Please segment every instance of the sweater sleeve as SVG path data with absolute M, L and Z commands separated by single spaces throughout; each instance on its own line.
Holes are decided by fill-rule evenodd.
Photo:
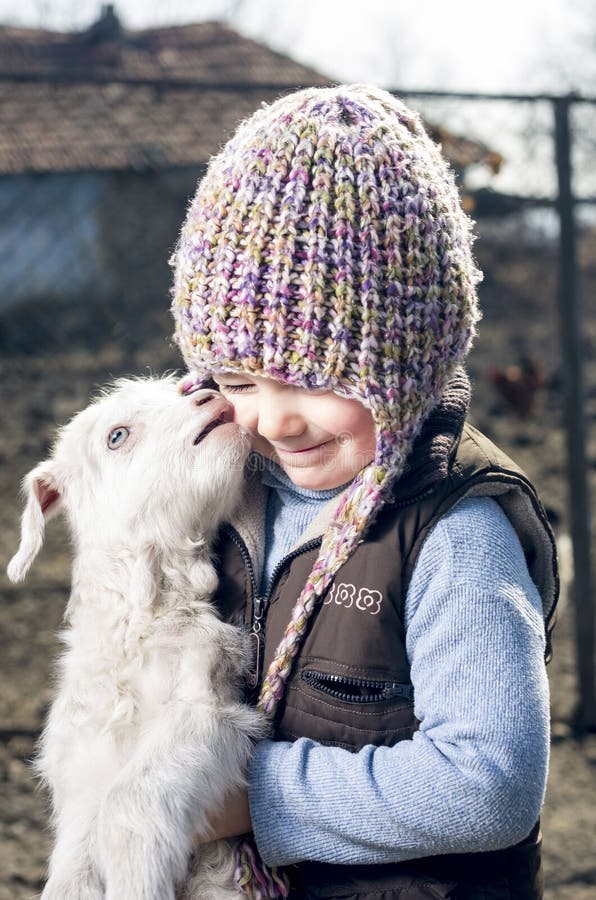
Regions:
M 306 859 L 342 863 L 386 863 L 437 854 L 493 850 L 515 844 L 527 835 L 539 816 L 545 790 L 549 741 L 549 701 L 544 661 L 544 629 L 540 596 L 530 577 L 517 534 L 496 502 L 485 497 L 463 500 L 434 526 L 420 553 L 406 598 L 406 637 L 419 731 L 392 747 L 367 746 L 355 753 L 302 738 L 293 743 L 264 741 L 257 745 L 249 769 L 249 797 L 255 837 L 261 855 L 269 865 L 286 865 Z

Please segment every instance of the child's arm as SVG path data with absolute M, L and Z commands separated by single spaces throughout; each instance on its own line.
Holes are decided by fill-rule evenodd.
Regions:
M 209 817 L 209 828 L 208 837 L 202 834 L 197 835 L 197 842 L 199 846 L 207 840 L 211 841 L 221 839 L 238 837 L 252 831 L 252 826 L 247 788 L 243 787 L 229 794 L 221 810 Z
M 249 768 L 249 788 L 253 825 L 259 849 L 267 864 L 280 865 L 308 859 L 346 863 L 380 863 L 445 853 L 491 850 L 512 845 L 526 837 L 539 815 L 545 789 L 549 741 L 548 689 L 543 659 L 544 635 L 540 598 L 528 572 L 519 541 L 506 517 L 494 500 L 480 498 L 463 501 L 434 528 L 419 556 L 406 601 L 407 647 L 415 693 L 415 713 L 421 723 L 419 733 L 391 748 L 367 746 L 357 753 L 320 745 L 306 738 L 291 743 L 266 741 L 257 746 Z

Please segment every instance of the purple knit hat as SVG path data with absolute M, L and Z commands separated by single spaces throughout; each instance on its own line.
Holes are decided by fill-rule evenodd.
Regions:
M 256 111 L 212 160 L 192 202 L 173 259 L 175 270 L 172 308 L 176 324 L 175 336 L 189 369 L 199 381 L 223 371 L 270 377 L 305 388 L 325 388 L 361 401 L 372 411 L 377 439 L 375 460 L 358 474 L 344 496 L 324 537 L 319 555 L 262 686 L 260 705 L 273 716 L 310 619 L 335 573 L 353 551 L 401 473 L 415 439 L 454 370 L 468 352 L 479 316 L 476 286 L 481 277 L 473 262 L 471 224 L 462 210 L 454 180 L 437 146 L 427 136 L 418 116 L 386 91 L 358 85 L 298 91 Z

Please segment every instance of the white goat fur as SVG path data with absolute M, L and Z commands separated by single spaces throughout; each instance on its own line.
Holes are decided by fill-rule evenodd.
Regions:
M 74 545 L 72 591 L 66 611 L 65 651 L 60 660 L 58 689 L 40 744 L 37 769 L 51 790 L 55 839 L 43 900 L 169 900 L 176 898 L 214 900 L 238 896 L 232 885 L 233 845 L 227 842 L 210 843 L 193 856 L 195 835 L 208 833 L 207 814 L 223 807 L 226 794 L 241 785 L 252 742 L 265 734 L 261 716 L 239 701 L 246 662 L 245 641 L 239 629 L 222 622 L 209 601 L 218 583 L 209 548 L 220 523 L 230 515 L 239 497 L 249 440 L 236 425 L 225 421 L 195 444 L 202 429 L 230 406 L 219 394 L 206 390 L 182 397 L 173 378 L 121 380 L 61 429 L 51 457 L 30 472 L 23 483 L 26 499 L 20 547 L 7 572 L 14 582 L 23 579 L 43 542 L 44 522 L 60 510 L 67 514 Z M 123 440 L 110 450 L 108 436 L 123 427 Z

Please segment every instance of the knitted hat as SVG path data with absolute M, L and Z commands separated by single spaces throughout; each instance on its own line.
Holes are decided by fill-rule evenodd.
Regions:
M 473 262 L 471 224 L 463 212 L 452 176 L 436 145 L 427 137 L 418 116 L 390 94 L 367 85 L 301 90 L 262 108 L 246 121 L 210 164 L 191 204 L 173 260 L 175 271 L 172 308 L 176 324 L 175 336 L 189 368 L 199 382 L 223 371 L 271 377 L 304 388 L 325 388 L 359 400 L 370 409 L 377 430 L 375 461 L 360 471 L 345 494 L 323 539 L 320 552 L 262 686 L 260 707 L 273 716 L 311 616 L 336 571 L 354 550 L 400 474 L 422 423 L 439 400 L 450 375 L 468 351 L 478 318 L 476 286 L 481 277 Z

